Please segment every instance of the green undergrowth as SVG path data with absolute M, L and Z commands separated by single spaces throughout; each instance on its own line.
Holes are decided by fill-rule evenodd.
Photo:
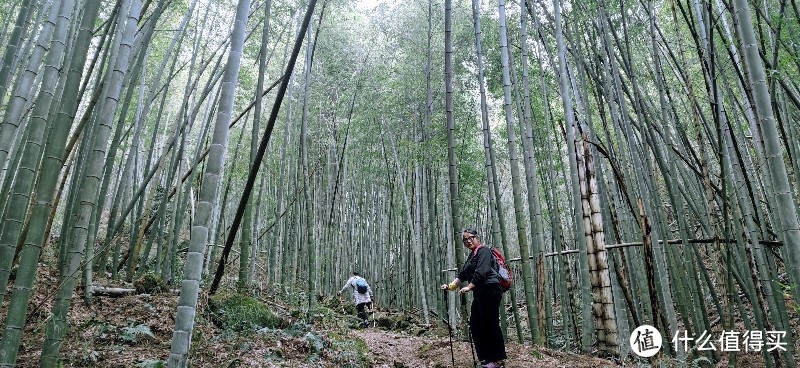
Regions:
M 345 331 L 333 330 L 319 331 L 314 325 L 298 320 L 284 328 L 273 328 L 267 327 L 259 329 L 256 334 L 265 341 L 277 342 L 264 354 L 264 359 L 273 363 L 280 363 L 302 354 L 306 363 L 311 363 L 323 361 L 334 364 L 339 367 L 360 367 L 367 366 L 368 360 L 367 356 L 368 350 L 366 344 L 361 340 L 350 335 Z
M 144 274 L 140 277 L 134 280 L 133 284 L 137 294 L 155 294 L 168 291 L 170 286 L 159 276 L 153 273 L 149 272 Z
M 348 333 L 359 320 L 353 315 L 343 314 L 345 303 L 340 304 L 333 300 L 321 300 L 310 314 L 303 304 L 279 303 L 288 306 L 294 306 L 287 309 L 277 308 L 273 311 L 268 304 L 250 296 L 234 293 L 219 293 L 210 297 L 206 316 L 224 333 L 215 337 L 236 344 L 241 351 L 249 350 L 248 343 L 258 340 L 268 347 L 261 357 L 265 361 L 277 364 L 293 364 L 299 360 L 309 364 L 325 362 L 340 367 L 360 367 L 369 366 L 368 351 L 366 343 Z M 290 295 L 277 296 L 277 300 L 291 300 Z M 246 341 L 248 336 L 254 336 L 256 340 Z
M 333 296 L 319 296 L 314 309 L 309 311 L 303 293 L 294 291 L 280 291 L 273 294 L 263 293 L 252 296 L 234 292 L 221 292 L 209 297 L 207 301 L 199 306 L 192 337 L 191 361 L 196 362 L 198 367 L 233 367 L 256 366 L 264 364 L 277 366 L 366 367 L 375 365 L 365 341 L 355 335 L 354 330 L 363 328 L 350 300 Z M 93 367 L 108 366 L 109 358 L 125 359 L 125 367 L 165 367 L 163 342 L 169 340 L 172 326 L 160 325 L 161 319 L 154 317 L 157 313 L 150 305 L 161 298 L 173 298 L 172 294 L 163 292 L 164 286 L 159 279 L 145 274 L 137 283 L 136 288 L 153 296 L 128 298 L 127 308 L 141 318 L 122 321 L 93 318 L 76 325 L 75 331 L 82 336 L 81 345 L 74 348 L 75 353 L 65 360 L 65 367 Z M 378 312 L 369 315 L 376 323 L 383 320 L 388 329 L 405 325 L 401 319 Z
M 345 334 L 333 333 L 328 335 L 331 343 L 333 352 L 332 357 L 333 362 L 343 367 L 359 367 L 368 366 L 368 360 L 367 356 L 368 352 L 368 347 L 364 341 Z
M 254 298 L 245 295 L 233 293 L 219 293 L 210 297 L 209 302 L 209 311 L 212 322 L 219 327 L 227 331 L 242 332 L 253 332 L 260 328 L 268 327 L 273 328 L 280 326 L 282 322 L 280 318 L 275 315 L 266 304 Z

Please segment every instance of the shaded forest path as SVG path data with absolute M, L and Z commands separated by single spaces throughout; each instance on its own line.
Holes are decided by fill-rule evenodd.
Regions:
M 351 328 L 358 323 L 352 304 L 334 297 L 323 300 L 322 313 L 314 327 L 291 316 L 298 314 L 297 306 L 271 294 L 263 300 L 285 321 L 280 328 L 261 330 L 257 333 L 226 330 L 214 322 L 216 318 L 208 309 L 208 302 L 205 298 L 194 334 L 191 362 L 194 367 L 353 367 L 398 368 L 453 367 L 450 352 L 450 340 L 438 330 L 422 327 L 418 316 L 402 311 L 382 310 L 369 316 L 380 323 L 392 323 L 398 318 L 412 328 L 388 330 L 382 327 L 359 329 Z M 142 289 L 152 288 L 144 278 L 132 284 L 107 281 L 109 285 L 120 286 L 134 292 L 114 297 L 97 295 L 91 306 L 75 301 L 69 315 L 70 330 L 64 343 L 64 367 L 161 367 L 169 348 L 178 296 L 174 292 L 153 290 L 145 294 Z M 573 354 L 511 342 L 505 346 L 508 353 L 507 368 L 570 367 L 617 367 L 613 362 L 586 355 Z M 41 349 L 41 336 L 36 333 L 50 315 L 49 295 L 58 279 L 54 268 L 40 268 L 39 282 L 34 289 L 34 313 L 25 327 L 27 331 L 18 363 L 19 367 L 36 367 Z M 453 339 L 455 368 L 473 367 L 470 342 Z M 0 309 L 0 316 L 6 312 L 4 304 Z M 315 341 L 321 344 L 315 349 Z
M 383 368 L 452 367 L 449 339 L 427 336 L 419 337 L 406 334 L 371 328 L 351 332 L 365 342 L 376 367 Z M 505 367 L 525 368 L 590 367 L 615 367 L 619 365 L 609 361 L 593 357 L 566 353 L 547 349 L 537 348 L 512 342 L 507 344 L 508 359 Z M 473 360 L 469 342 L 453 340 L 453 352 L 456 367 L 472 367 Z
M 320 309 L 319 321 L 312 326 L 294 317 L 300 314 L 298 307 L 281 297 L 271 296 L 261 299 L 275 309 L 284 321 L 281 327 L 248 332 L 225 330 L 210 310 L 206 299 L 197 318 L 192 348 L 191 367 L 314 367 L 435 368 L 452 367 L 449 338 L 435 328 L 423 327 L 418 317 L 407 312 L 382 310 L 370 315 L 372 319 L 389 324 L 398 318 L 411 328 L 386 330 L 382 327 L 354 329 L 359 320 L 354 316 L 354 306 L 334 297 L 326 299 Z M 96 296 L 91 306 L 79 302 L 73 304 L 69 317 L 70 330 L 64 343 L 64 367 L 161 367 L 169 349 L 178 295 L 170 291 L 147 293 L 138 291 L 114 296 Z M 506 345 L 508 356 L 506 368 L 618 367 L 614 362 L 590 356 L 573 354 L 511 342 Z M 49 292 L 57 280 L 56 269 L 39 268 L 39 282 L 33 292 L 33 305 L 38 306 L 25 327 L 23 347 L 17 367 L 35 367 L 39 358 L 42 339 L 38 331 L 50 315 Z M 473 361 L 469 342 L 453 339 L 455 367 L 461 368 L 472 367 Z M 130 284 L 109 281 L 107 283 L 133 290 L 143 288 L 143 281 Z M 0 316 L 4 314 L 6 305 L 1 305 Z

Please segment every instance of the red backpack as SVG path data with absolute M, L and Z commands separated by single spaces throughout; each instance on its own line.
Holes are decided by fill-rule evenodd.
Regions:
M 497 264 L 496 270 L 500 284 L 504 291 L 508 290 L 512 286 L 513 278 L 513 274 L 511 270 L 506 263 L 504 258 L 498 249 L 493 247 L 489 247 Z

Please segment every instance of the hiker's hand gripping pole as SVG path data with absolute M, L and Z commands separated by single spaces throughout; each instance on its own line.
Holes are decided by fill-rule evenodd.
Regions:
M 458 285 L 462 282 L 461 281 L 460 279 L 456 277 L 453 281 L 448 284 L 442 284 L 440 287 L 441 290 L 445 290 L 454 291 L 458 289 Z
M 458 289 L 458 290 L 460 294 L 464 294 L 468 293 L 474 289 L 475 285 L 470 282 L 467 286 L 459 289 L 458 285 L 461 281 L 457 278 L 450 283 L 448 284 L 442 284 L 440 287 L 441 290 L 447 290 L 454 291 Z

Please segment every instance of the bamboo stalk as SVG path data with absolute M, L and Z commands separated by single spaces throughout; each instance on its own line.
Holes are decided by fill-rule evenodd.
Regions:
M 722 239 L 706 238 L 708 239 L 691 239 L 686 242 L 690 244 L 712 244 L 716 242 L 721 243 L 736 243 L 735 239 L 730 239 L 726 241 Z M 643 242 L 627 242 L 629 243 L 612 244 L 606 245 L 606 249 L 623 248 L 633 246 L 642 246 Z M 575 254 L 580 250 L 573 249 L 560 252 L 544 253 L 544 257 L 550 257 L 558 255 Z M 770 246 L 783 246 L 782 241 L 764 240 L 759 240 L 759 244 Z M 681 244 L 681 239 L 672 239 L 667 241 L 667 244 Z M 507 259 L 506 262 L 513 262 L 520 261 L 521 258 L 514 258 L 510 259 Z M 663 241 L 659 239 L 659 243 L 663 243 Z M 449 271 L 447 270 L 443 270 L 442 272 Z M 532 255 L 529 259 L 533 259 Z

